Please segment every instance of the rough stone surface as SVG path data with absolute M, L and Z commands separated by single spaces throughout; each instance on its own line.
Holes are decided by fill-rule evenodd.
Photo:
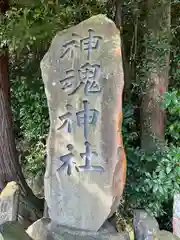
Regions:
M 50 223 L 50 219 L 46 219 L 45 218 L 39 220 L 33 224 L 28 228 L 27 232 L 32 239 L 35 240 L 130 240 L 128 233 L 124 232 L 125 233 L 117 233 L 117 232 L 114 227 L 107 222 L 103 225 L 98 232 L 83 231 L 58 225 L 54 223 Z
M 11 183 L 8 183 L 0 195 L 0 224 L 1 224 L 7 221 L 16 221 L 18 216 L 19 195 L 19 193 L 20 193 L 18 185 L 14 182 L 9 182 Z
M 120 34 L 114 23 L 103 15 L 97 15 L 83 22 L 76 26 L 58 33 L 53 40 L 49 50 L 42 60 L 41 65 L 42 75 L 45 86 L 45 90 L 48 102 L 50 121 L 50 130 L 47 145 L 47 157 L 45 178 L 45 198 L 48 206 L 50 218 L 61 225 L 65 225 L 81 229 L 96 231 L 101 227 L 111 212 L 115 210 L 114 206 L 117 206 L 117 199 L 122 195 L 125 179 L 126 168 L 123 145 L 120 136 L 120 130 L 122 118 L 122 95 L 124 80 L 120 42 Z
M 117 233 L 117 231 L 115 227 L 107 220 L 105 222 L 99 230 L 99 232 L 103 234 L 110 233 Z
M 26 180 L 29 186 L 33 191 L 34 194 L 39 198 L 43 198 L 44 196 L 44 191 L 43 176 L 31 176 L 26 179 Z
M 113 229 L 108 226 L 108 228 L 99 229 L 101 230 L 97 232 L 88 231 L 84 231 L 66 227 L 58 225 L 56 226 L 52 224 L 51 227 L 51 233 L 53 238 L 54 236 L 53 240 L 55 239 L 60 240 L 130 240 L 128 233 L 124 232 L 125 233 L 118 233 L 111 230 Z
M 174 199 L 173 214 L 173 233 L 180 238 L 180 193 L 176 193 L 178 194 L 175 194 Z
M 180 240 L 180 238 L 178 238 L 178 237 L 174 235 L 170 232 L 163 230 L 162 231 L 158 231 L 153 238 L 153 240 Z
M 153 234 L 157 232 L 159 230 L 159 226 L 157 220 L 153 217 L 149 215 L 143 210 L 135 210 L 134 213 L 134 217 L 133 222 L 135 238 L 137 240 L 152 240 L 153 238 Z
M 27 232 L 27 233 L 32 239 L 37 240 L 46 240 L 48 235 L 48 231 L 47 226 L 50 222 L 51 220 L 47 218 L 44 218 L 40 219 L 34 223 L 28 228 L 26 232 Z
M 10 222 L 6 222 L 1 225 L 1 233 L 3 237 L 4 240 L 32 240 L 25 231 L 23 227 L 17 222 L 12 222 L 8 221 Z
M 49 218 L 48 206 L 47 205 L 46 200 L 44 203 L 44 208 L 43 217 L 45 218 Z

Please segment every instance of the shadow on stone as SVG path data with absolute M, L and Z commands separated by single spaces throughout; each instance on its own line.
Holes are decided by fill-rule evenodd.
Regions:
M 1 232 L 3 239 L 4 240 L 32 240 L 32 238 L 30 238 L 30 237 L 25 231 L 23 227 L 20 223 L 16 222 L 12 222 L 8 221 L 10 222 L 6 222 L 1 225 Z
M 112 225 L 107 222 L 105 223 L 101 229 L 97 232 L 85 231 L 73 228 L 70 228 L 56 224 L 51 222 L 50 219 L 49 219 L 44 218 L 39 220 L 32 225 L 27 229 L 27 232 L 32 239 L 37 240 L 128 240 L 130 239 L 128 233 L 124 232 L 125 233 L 117 233 L 115 229 Z

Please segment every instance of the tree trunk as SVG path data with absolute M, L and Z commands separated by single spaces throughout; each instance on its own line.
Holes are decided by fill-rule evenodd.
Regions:
M 42 202 L 42 201 L 36 198 L 31 190 L 28 186 L 23 176 L 19 162 L 15 144 L 15 139 L 13 131 L 13 126 L 12 113 L 10 103 L 10 85 L 8 77 L 8 48 L 4 47 L 1 51 L 0 56 L 0 115 L 1 119 L 0 124 L 0 185 L 1 191 L 9 181 L 15 181 L 19 183 L 21 188 L 21 192 L 26 200 L 27 197 L 34 207 L 38 207 L 37 208 L 39 212 Z M 5 14 L 8 9 L 9 5 L 7 0 L 0 0 L 0 10 L 1 14 Z
M 124 45 L 123 36 L 121 36 L 121 47 L 123 63 L 124 75 L 124 81 L 125 85 L 124 88 L 124 92 L 126 92 L 130 91 L 131 80 L 130 73 L 130 68 L 125 51 Z M 121 33 L 122 29 L 122 18 L 121 14 L 122 10 L 122 2 L 124 1 L 116 0 L 115 1 L 115 23 L 117 27 L 120 31 Z
M 147 0 L 147 16 L 145 21 L 146 31 L 144 38 L 145 48 L 146 46 L 146 51 L 143 64 L 143 90 L 141 112 L 141 148 L 148 152 L 153 152 L 162 149 L 165 144 L 164 138 L 165 118 L 165 111 L 161 107 L 162 98 L 164 93 L 167 89 L 168 85 L 169 59 L 170 51 L 170 10 L 171 4 L 169 0 Z

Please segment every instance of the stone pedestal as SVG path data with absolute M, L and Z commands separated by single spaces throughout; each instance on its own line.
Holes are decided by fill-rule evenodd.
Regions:
M 112 226 L 108 223 L 104 224 L 104 226 L 97 232 L 88 231 L 84 231 L 59 225 L 47 219 L 41 219 L 36 222 L 28 228 L 27 232 L 32 239 L 35 240 L 130 240 L 128 233 L 117 233 L 113 226 Z
M 180 240 L 180 238 L 178 238 L 178 237 L 174 235 L 170 232 L 163 230 L 162 231 L 158 231 L 155 235 L 154 233 L 153 240 Z

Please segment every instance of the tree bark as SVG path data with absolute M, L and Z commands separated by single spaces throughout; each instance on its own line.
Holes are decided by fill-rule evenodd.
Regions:
M 130 68 L 125 51 L 124 45 L 123 36 L 121 36 L 121 48 L 123 61 L 124 77 L 124 84 L 125 82 L 124 91 L 126 92 L 130 91 L 131 80 L 130 75 Z M 122 18 L 121 14 L 122 10 L 122 5 L 123 1 L 119 0 L 114 0 L 115 8 L 115 23 L 117 27 L 120 31 L 121 33 L 122 29 Z
M 24 197 L 24 199 L 28 197 L 32 204 L 40 210 L 41 205 L 42 201 L 36 198 L 31 190 L 28 186 L 22 172 L 21 167 L 19 162 L 15 144 L 15 139 L 13 131 L 13 123 L 11 107 L 10 102 L 10 83 L 8 77 L 8 48 L 5 46 L 0 53 L 0 115 L 1 119 L 0 124 L 0 185 L 1 191 L 9 181 L 15 181 L 19 183 L 21 188 L 21 192 Z M 9 7 L 8 0 L 0 0 L 0 13 L 5 14 Z
M 144 59 L 143 68 L 143 73 L 141 74 L 143 78 L 143 90 L 141 112 L 141 148 L 148 152 L 152 152 L 163 149 L 163 147 L 165 144 L 164 136 L 165 120 L 165 111 L 161 107 L 162 98 L 164 93 L 168 87 L 169 59 L 170 53 L 170 15 L 171 4 L 169 0 L 147 0 L 147 16 L 145 21 L 146 31 L 144 38 L 144 42 L 146 47 L 146 51 Z

